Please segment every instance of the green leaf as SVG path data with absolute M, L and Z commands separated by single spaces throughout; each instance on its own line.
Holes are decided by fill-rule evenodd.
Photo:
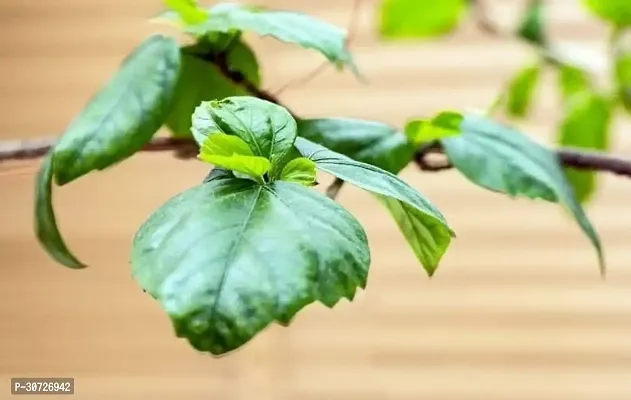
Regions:
M 543 24 L 543 16 L 544 4 L 542 0 L 530 0 L 528 6 L 521 22 L 518 28 L 517 33 L 518 36 L 533 44 L 540 46 L 545 46 L 547 43 L 547 36 Z
M 271 164 L 267 158 L 253 155 L 252 151 L 246 142 L 237 136 L 233 136 L 221 133 L 217 133 L 207 137 L 202 146 L 198 158 L 214 165 L 244 174 L 253 177 L 259 183 L 264 183 L 262 176 L 270 170 Z
M 414 119 L 407 122 L 405 128 L 405 133 L 409 141 L 416 146 L 425 143 L 453 135 L 459 134 L 458 130 L 463 118 L 461 114 L 450 111 L 444 111 L 429 120 L 422 120 Z
M 272 167 L 271 175 L 276 178 L 276 172 L 280 172 L 293 145 L 296 135 L 297 127 L 296 122 L 288 111 L 284 108 L 268 101 L 252 97 L 246 97 L 235 96 L 218 101 L 204 102 L 197 107 L 193 115 L 193 123 L 192 132 L 195 139 L 199 144 L 203 144 L 207 136 L 217 133 L 224 133 L 240 137 L 248 144 L 254 155 L 270 159 Z
M 198 7 L 196 0 L 164 0 L 164 3 L 171 9 L 176 12 L 183 21 L 187 24 L 195 25 L 205 21 L 208 16 L 208 12 Z
M 177 336 L 186 338 L 194 348 L 217 355 L 239 348 L 274 321 L 286 326 L 303 307 L 317 300 L 332 308 L 341 298 L 353 299 L 357 288 L 365 288 L 370 261 L 370 256 L 365 232 L 356 220 L 335 202 L 316 192 L 295 183 L 279 181 L 264 186 L 248 181 L 223 176 L 186 191 L 169 200 L 144 223 L 134 238 L 131 259 L 133 276 L 144 290 L 159 301 L 173 323 Z
M 559 88 L 564 102 L 567 103 L 576 95 L 587 90 L 591 90 L 591 83 L 585 72 L 578 68 L 567 65 L 561 65 L 557 67 Z
M 102 170 L 131 156 L 145 145 L 165 121 L 169 109 L 172 93 L 176 83 L 180 61 L 178 44 L 175 40 L 156 34 L 148 39 L 126 58 L 117 74 L 97 93 L 83 110 L 73 121 L 55 147 L 54 172 L 56 182 L 60 185 L 68 183 L 94 170 Z
M 294 12 L 270 10 L 266 8 L 233 3 L 222 3 L 208 8 L 209 15 L 206 21 L 198 25 L 190 26 L 184 25 L 176 13 L 168 11 L 161 14 L 156 19 L 169 22 L 178 26 L 186 32 L 198 36 L 204 36 L 212 32 L 230 33 L 236 31 L 250 31 L 262 36 L 271 36 L 278 40 L 318 51 L 338 67 L 347 66 L 356 74 L 358 74 L 351 55 L 346 46 L 346 31 L 326 22 L 318 20 L 308 15 Z
M 631 25 L 631 3 L 627 0 L 583 0 L 583 3 L 586 8 L 596 16 L 601 19 L 609 22 L 618 27 L 623 27 Z
M 325 118 L 321 119 L 307 119 L 298 121 L 298 135 L 314 142 L 321 144 L 331 150 L 345 155 L 357 161 L 367 163 L 396 174 L 402 170 L 412 160 L 415 149 L 402 133 L 389 125 L 379 122 L 345 118 Z
M 382 38 L 391 39 L 423 38 L 443 35 L 455 30 L 462 18 L 467 8 L 467 0 L 443 0 L 439 1 L 427 0 L 382 0 L 378 13 L 379 23 L 379 33 Z
M 625 51 L 627 52 L 622 52 L 616 56 L 614 69 L 615 71 L 615 78 L 620 101 L 626 111 L 631 115 L 631 51 Z
M 196 107 L 204 101 L 219 100 L 226 97 L 248 95 L 247 90 L 226 78 L 216 66 L 204 58 L 211 58 L 221 50 L 212 47 L 206 43 L 198 43 L 183 48 L 181 52 L 181 66 L 180 73 L 173 97 L 172 106 L 166 124 L 174 137 L 191 137 L 191 117 Z M 230 45 L 226 57 L 227 64 L 232 70 L 242 74 L 246 80 L 259 88 L 261 81 L 258 62 L 254 53 L 243 41 L 239 40 Z
M 570 211 L 581 228 L 596 249 L 602 274 L 605 270 L 604 257 L 599 237 L 579 203 L 567 181 L 556 154 L 513 129 L 478 115 L 465 115 L 460 128 L 461 135 L 444 138 L 441 142 L 448 159 L 467 179 L 484 188 L 512 196 L 522 196 L 533 199 L 540 199 L 561 204 Z
M 54 154 L 51 151 L 43 160 L 36 178 L 35 195 L 35 229 L 38 240 L 42 246 L 53 259 L 70 268 L 77 269 L 85 268 L 87 266 L 79 261 L 70 251 L 67 247 L 58 229 L 52 203 L 53 167 Z
M 388 208 L 420 262 L 430 276 L 434 273 L 454 234 L 441 213 L 435 206 L 420 193 L 393 174 L 372 165 L 356 161 L 303 138 L 296 138 L 296 147 L 302 155 L 309 158 L 315 162 L 317 168 L 358 187 L 373 193 Z
M 286 164 L 281 173 L 280 178 L 281 180 L 298 183 L 307 186 L 313 186 L 316 182 L 316 165 L 312 160 L 303 157 L 299 157 L 293 159 Z
M 506 95 L 506 109 L 509 116 L 520 118 L 524 118 L 528 114 L 531 104 L 533 95 L 540 75 L 541 69 L 540 65 L 534 65 L 532 66 L 528 66 L 520 70 L 509 83 Z
M 564 116 L 559 126 L 558 132 L 559 136 L 558 141 L 561 146 L 603 151 L 609 149 L 609 127 L 611 119 L 611 105 L 607 98 L 593 92 L 585 91 L 573 98 L 567 105 Z M 582 204 L 590 200 L 596 188 L 596 174 L 591 171 L 581 171 L 565 168 L 567 178 L 578 200 Z

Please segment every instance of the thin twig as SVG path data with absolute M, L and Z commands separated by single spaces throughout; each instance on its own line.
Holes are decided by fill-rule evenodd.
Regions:
M 330 198 L 334 200 L 336 199 L 338 195 L 344 184 L 343 180 L 338 178 L 334 178 L 336 179 L 327 187 L 326 191 L 326 195 Z

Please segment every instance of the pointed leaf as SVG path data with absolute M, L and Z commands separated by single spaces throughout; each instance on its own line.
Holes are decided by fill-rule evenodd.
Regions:
M 349 183 L 375 194 L 390 211 L 422 265 L 430 276 L 434 273 L 451 240 L 453 232 L 438 209 L 420 193 L 391 173 L 374 166 L 356 161 L 341 154 L 331 151 L 320 145 L 299 137 L 296 141 L 296 147 L 302 154 L 315 162 L 317 168 Z
M 506 104 L 507 108 L 507 114 L 512 117 L 523 118 L 527 116 L 531 105 L 532 99 L 540 74 L 541 67 L 538 64 L 521 69 L 513 78 L 509 84 L 507 92 Z
M 297 127 L 296 122 L 288 111 L 284 108 L 271 102 L 252 97 L 243 97 L 235 96 L 218 101 L 204 102 L 194 111 L 192 132 L 195 139 L 201 145 L 207 136 L 217 133 L 224 133 L 237 136 L 244 140 L 250 147 L 254 155 L 270 159 L 272 166 L 272 175 L 276 176 L 276 171 L 280 172 L 293 145 L 296 135 Z
M 396 174 L 402 170 L 412 160 L 415 149 L 402 133 L 389 125 L 379 122 L 345 118 L 325 118 L 321 119 L 307 119 L 298 121 L 298 135 L 314 142 L 321 144 L 331 150 L 345 155 L 357 161 L 371 164 Z
M 379 19 L 379 33 L 381 37 L 387 39 L 432 37 L 446 34 L 454 30 L 460 22 L 467 8 L 467 0 L 443 0 L 439 1 L 425 0 L 382 0 L 378 13 Z
M 312 160 L 303 157 L 299 157 L 293 159 L 286 164 L 281 173 L 280 178 L 281 180 L 298 183 L 307 186 L 313 186 L 316 181 L 316 165 Z
M 260 183 L 264 183 L 263 175 L 268 172 L 271 166 L 270 161 L 264 157 L 254 156 L 248 144 L 239 137 L 221 133 L 217 133 L 207 137 L 202 146 L 198 158 L 211 164 L 243 174 L 253 178 Z
M 518 36 L 533 44 L 540 46 L 545 46 L 547 43 L 547 36 L 543 24 L 543 14 L 544 4 L 542 0 L 530 0 L 528 6 L 521 22 L 518 28 L 517 33 Z
M 593 92 L 585 91 L 575 95 L 567 105 L 564 116 L 560 124 L 558 141 L 561 146 L 597 150 L 607 150 L 609 146 L 609 127 L 611 119 L 611 104 L 605 97 Z M 596 174 L 591 171 L 581 171 L 565 168 L 567 178 L 580 204 L 590 200 L 596 188 Z
M 164 0 L 164 3 L 171 9 L 176 12 L 183 21 L 187 24 L 194 25 L 205 21 L 208 16 L 206 11 L 198 7 L 197 2 L 193 0 Z
M 63 185 L 93 170 L 102 170 L 131 156 L 146 144 L 165 121 L 178 74 L 180 61 L 178 45 L 174 39 L 156 35 L 149 38 L 128 56 L 115 76 L 92 99 L 84 109 L 73 121 L 55 147 L 54 172 L 57 183 Z
M 463 118 L 461 114 L 450 111 L 445 111 L 440 113 L 436 116 L 429 120 L 411 120 L 407 122 L 405 129 L 405 133 L 411 143 L 417 146 L 424 143 L 440 139 L 446 137 L 459 134 L 458 130 Z
M 219 355 L 241 347 L 272 322 L 288 325 L 296 313 L 311 302 L 319 301 L 332 308 L 341 298 L 353 299 L 357 288 L 365 288 L 370 259 L 365 232 L 354 218 L 335 202 L 316 192 L 297 184 L 279 181 L 265 186 L 234 178 L 223 178 L 213 180 L 177 195 L 155 212 L 142 226 L 134 238 L 132 253 L 133 276 L 144 290 L 159 301 L 171 319 L 177 335 L 186 338 L 195 349 Z
M 200 25 L 188 26 L 182 23 L 177 14 L 171 11 L 164 12 L 156 18 L 179 26 L 187 33 L 199 36 L 214 32 L 229 33 L 235 31 L 250 31 L 262 36 L 271 36 L 278 40 L 318 51 L 330 61 L 340 67 L 345 65 L 358 74 L 351 55 L 346 46 L 346 32 L 342 29 L 323 21 L 318 20 L 308 15 L 295 12 L 270 10 L 263 7 L 232 3 L 222 3 L 208 8 L 209 15 L 206 21 Z
M 615 59 L 615 78 L 620 100 L 621 103 L 626 111 L 631 115 L 631 50 L 626 50 L 617 55 Z
M 479 186 L 511 196 L 522 196 L 533 199 L 540 199 L 561 204 L 569 210 L 596 250 L 603 274 L 605 269 L 604 257 L 599 237 L 576 198 L 566 179 L 562 168 L 555 154 L 517 131 L 478 115 L 465 115 L 460 128 L 461 135 L 441 139 L 441 143 L 450 162 L 468 179 Z
M 52 203 L 53 167 L 53 161 L 54 155 L 51 151 L 43 160 L 36 178 L 35 197 L 35 229 L 38 240 L 42 246 L 51 257 L 63 265 L 75 269 L 85 268 L 86 266 L 73 255 L 67 247 L 58 229 Z
M 583 0 L 584 6 L 591 12 L 598 17 L 615 25 L 620 27 L 631 26 L 631 2 L 628 0 Z
M 215 65 L 209 61 L 205 61 L 204 58 L 211 58 L 216 52 L 221 50 L 210 46 L 206 43 L 199 43 L 183 48 L 181 52 L 181 66 L 179 76 L 173 97 L 172 106 L 166 124 L 174 137 L 191 137 L 191 118 L 194 111 L 203 101 L 220 100 L 226 97 L 248 95 L 247 90 L 227 79 Z M 250 48 L 243 41 L 239 40 L 231 45 L 226 56 L 227 65 L 233 70 L 243 75 L 249 82 L 258 87 L 260 83 L 259 65 L 255 55 Z

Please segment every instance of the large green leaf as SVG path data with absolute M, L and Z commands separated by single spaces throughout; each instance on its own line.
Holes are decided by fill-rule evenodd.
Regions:
M 495 122 L 479 115 L 465 115 L 460 126 L 460 135 L 446 137 L 441 140 L 445 153 L 453 166 L 472 182 L 487 189 L 512 196 L 522 196 L 533 199 L 540 199 L 561 204 L 570 211 L 581 228 L 596 249 L 601 270 L 604 274 L 605 264 L 599 237 L 579 203 L 565 177 L 564 172 L 555 153 L 535 142 L 526 136 L 511 128 Z
M 617 26 L 622 27 L 631 25 L 631 2 L 628 0 L 583 0 L 583 4 L 596 16 Z
M 67 247 L 58 229 L 52 203 L 53 167 L 54 154 L 51 151 L 43 160 L 36 178 L 35 195 L 35 229 L 37 238 L 43 247 L 51 257 L 60 263 L 70 268 L 79 269 L 87 266 L 79 261 L 70 251 Z
M 589 91 L 584 91 L 575 95 L 566 105 L 564 116 L 560 123 L 558 133 L 558 141 L 561 146 L 596 150 L 607 150 L 609 146 L 609 127 L 611 119 L 611 104 L 608 99 L 596 93 Z M 584 204 L 590 200 L 596 188 L 596 174 L 592 171 L 580 171 L 568 168 L 566 172 L 567 178 L 579 202 Z
M 209 43 L 202 42 L 182 48 L 180 73 L 173 97 L 172 106 L 166 122 L 174 137 L 191 137 L 191 118 L 194 111 L 203 101 L 218 100 L 232 96 L 248 95 L 247 90 L 224 76 L 218 68 L 209 60 L 222 49 L 213 48 Z M 248 45 L 237 39 L 229 48 L 225 57 L 229 68 L 241 74 L 251 83 L 258 87 L 261 81 L 258 62 L 255 55 Z
M 529 0 L 526 10 L 517 30 L 517 35 L 522 38 L 531 43 L 540 46 L 545 46 L 547 43 L 547 35 L 544 27 L 543 14 L 544 4 L 543 0 Z
M 359 162 L 298 136 L 296 140 L 296 148 L 306 157 L 314 161 L 317 168 L 376 195 L 379 200 L 388 208 L 420 262 L 430 276 L 434 273 L 454 234 L 439 210 L 420 193 L 391 173 L 369 164 Z
M 54 175 L 58 185 L 63 185 L 91 171 L 104 169 L 129 157 L 146 144 L 165 121 L 169 108 L 173 90 L 176 84 L 180 62 L 178 43 L 174 40 L 157 34 L 149 38 L 128 56 L 115 76 L 91 100 L 83 110 L 72 122 L 54 149 Z
M 620 101 L 626 111 L 631 115 L 631 50 L 621 52 L 616 56 L 614 69 L 615 71 L 615 78 Z
M 272 164 L 271 175 L 275 177 L 280 172 L 293 145 L 297 132 L 296 122 L 288 111 L 284 108 L 268 101 L 252 97 L 236 96 L 217 101 L 205 102 L 197 107 L 193 115 L 193 123 L 192 132 L 196 141 L 201 145 L 209 134 L 224 133 L 237 136 L 244 140 L 251 148 L 254 155 L 264 157 L 270 160 Z
M 196 349 L 218 355 L 237 349 L 274 321 L 287 326 L 296 313 L 311 302 L 318 301 L 332 308 L 341 298 L 353 299 L 357 288 L 365 288 L 370 259 L 365 232 L 356 220 L 335 202 L 318 193 L 298 184 L 279 181 L 265 186 L 223 175 L 174 197 L 148 218 L 134 238 L 131 261 L 134 277 L 143 289 L 159 301 L 171 319 L 177 335 L 186 338 Z
M 379 122 L 345 118 L 324 118 L 320 119 L 306 119 L 298 121 L 298 135 L 314 142 L 321 144 L 331 150 L 345 155 L 357 161 L 371 164 L 395 174 L 399 172 L 412 160 L 415 149 L 402 133 L 389 125 Z
M 506 110 L 508 115 L 513 117 L 522 118 L 526 117 L 529 111 L 541 71 L 540 64 L 528 66 L 519 70 L 515 76 L 511 80 L 508 86 L 506 94 Z
M 216 32 L 229 33 L 236 31 L 250 31 L 262 36 L 271 36 L 281 41 L 299 45 L 305 48 L 316 50 L 339 67 L 347 66 L 357 73 L 352 57 L 346 46 L 346 32 L 338 27 L 305 14 L 287 11 L 271 10 L 263 7 L 232 3 L 221 3 L 208 8 L 209 15 L 205 23 L 194 25 L 186 25 L 174 11 L 165 11 L 156 18 L 174 24 L 190 34 L 201 36 Z
M 390 39 L 407 38 L 421 38 L 442 35 L 453 31 L 459 24 L 467 8 L 467 0 L 443 0 L 439 1 L 427 0 L 382 0 L 378 13 L 379 21 L 379 32 L 382 38 Z

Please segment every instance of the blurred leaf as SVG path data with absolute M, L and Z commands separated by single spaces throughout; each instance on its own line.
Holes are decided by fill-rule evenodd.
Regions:
M 204 60 L 204 57 L 211 57 L 221 50 L 210 47 L 208 43 L 200 43 L 182 48 L 182 65 L 175 92 L 170 113 L 166 122 L 174 137 L 191 137 L 192 115 L 196 107 L 204 101 L 219 100 L 226 97 L 248 95 L 247 90 L 224 76 L 221 72 L 212 62 Z M 251 83 L 258 87 L 260 83 L 259 65 L 255 55 L 249 47 L 242 41 L 238 40 L 231 45 L 226 56 L 227 64 L 231 69 L 240 73 Z
M 446 34 L 456 29 L 467 9 L 467 0 L 443 0 L 439 1 L 427 0 L 382 0 L 378 13 L 379 17 L 379 33 L 382 38 L 389 39 L 421 38 L 438 36 Z
M 54 154 L 52 151 L 44 157 L 36 178 L 35 195 L 35 227 L 36 235 L 40 244 L 53 259 L 65 266 L 75 269 L 85 268 L 87 266 L 79 261 L 70 251 L 67 247 L 58 229 L 55 216 L 52 202 L 53 168 L 53 162 Z
M 443 138 L 441 142 L 446 155 L 453 166 L 472 182 L 484 188 L 512 196 L 522 196 L 533 199 L 539 198 L 551 202 L 560 203 L 570 211 L 581 228 L 597 251 L 601 273 L 605 272 L 605 264 L 599 237 L 579 203 L 567 181 L 562 168 L 555 153 L 538 144 L 522 134 L 508 127 L 495 122 L 483 116 L 470 114 L 464 116 L 460 129 L 461 134 Z
M 317 300 L 331 308 L 343 298 L 352 300 L 358 288 L 365 288 L 370 262 L 370 255 L 365 232 L 357 220 L 339 205 L 322 194 L 295 183 L 278 181 L 262 186 L 249 181 L 224 176 L 192 188 L 172 198 L 150 216 L 137 233 L 133 241 L 131 261 L 133 276 L 140 286 L 159 302 L 172 321 L 177 336 L 187 339 L 195 349 L 219 356 L 241 347 L 274 321 L 286 327 L 301 309 Z
M 408 121 L 405 127 L 405 134 L 410 142 L 417 146 L 424 143 L 450 136 L 459 134 L 459 127 L 462 121 L 462 115 L 456 112 L 448 111 L 443 111 L 430 120 L 412 120 Z
M 208 15 L 207 11 L 200 8 L 195 0 L 164 0 L 165 5 L 177 13 L 182 20 L 187 24 L 194 25 L 203 22 L 207 19 Z
M 593 92 L 585 91 L 573 97 L 566 107 L 564 116 L 558 130 L 559 137 L 558 141 L 561 146 L 603 151 L 609 149 L 609 128 L 611 117 L 611 103 L 604 97 Z M 596 174 L 591 171 L 580 171 L 566 168 L 566 176 L 578 200 L 582 204 L 590 200 L 596 188 Z
M 616 56 L 615 63 L 615 78 L 620 101 L 626 111 L 631 115 L 631 51 L 625 51 L 627 52 L 622 52 Z
M 598 17 L 619 27 L 622 27 L 631 25 L 631 1 L 627 0 L 583 0 L 583 3 L 588 10 Z
M 313 186 L 316 181 L 316 164 L 311 160 L 304 157 L 299 157 L 293 159 L 286 164 L 281 173 L 280 178 L 281 180 L 298 183 L 305 186 Z
M 378 122 L 346 118 L 325 118 L 321 119 L 307 119 L 298 121 L 298 135 L 314 142 L 321 144 L 331 150 L 345 155 L 357 161 L 368 163 L 396 174 L 402 170 L 412 160 L 415 149 L 401 132 L 387 124 Z
M 54 170 L 56 181 L 59 185 L 67 184 L 93 170 L 102 170 L 127 158 L 142 148 L 162 125 L 167 117 L 174 88 L 176 84 L 180 63 L 179 47 L 174 39 L 155 34 L 138 47 L 125 59 L 116 75 L 94 96 L 83 110 L 72 122 L 55 147 Z
M 585 72 L 575 67 L 567 65 L 561 65 L 557 67 L 558 75 L 558 82 L 563 101 L 566 103 L 570 101 L 572 97 L 587 90 L 591 90 L 591 84 Z
M 372 193 L 384 204 L 394 218 L 407 241 L 429 276 L 433 275 L 454 234 L 441 213 L 427 198 L 393 174 L 372 165 L 359 162 L 341 154 L 332 151 L 318 144 L 298 136 L 295 143 L 296 147 L 302 155 L 314 161 L 318 169 L 349 183 Z
M 545 46 L 547 42 L 547 36 L 543 24 L 543 14 L 544 4 L 542 0 L 530 0 L 522 20 L 517 31 L 518 36 L 533 44 L 540 46 Z
M 541 66 L 537 65 L 525 67 L 518 72 L 509 83 L 506 95 L 506 110 L 508 115 L 512 117 L 521 118 L 526 117 L 529 111 L 534 93 L 541 73 Z

